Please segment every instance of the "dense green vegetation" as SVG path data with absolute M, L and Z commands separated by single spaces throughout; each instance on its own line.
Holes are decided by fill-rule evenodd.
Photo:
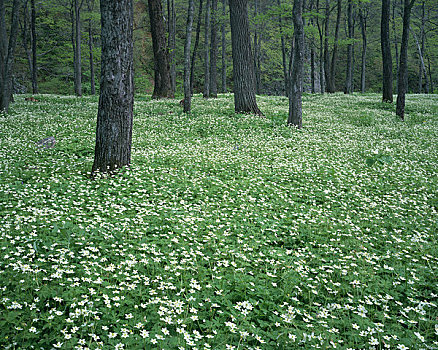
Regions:
M 303 130 L 285 127 L 289 104 L 286 98 L 258 96 L 258 103 L 266 118 L 234 114 L 232 94 L 211 101 L 195 95 L 191 115 L 184 115 L 177 100 L 151 101 L 149 97 L 137 96 L 135 110 L 132 165 L 113 176 L 90 178 L 98 98 L 45 95 L 37 96 L 38 102 L 28 102 L 18 95 L 8 115 L 0 115 L 0 346 L 5 349 L 114 349 L 310 349 L 423 349 L 438 347 L 438 246 L 437 241 L 438 211 L 438 95 L 408 95 L 405 123 L 395 117 L 395 106 L 379 103 L 381 95 L 305 95 L 303 101 Z M 57 140 L 54 148 L 42 148 L 36 142 L 52 135 Z

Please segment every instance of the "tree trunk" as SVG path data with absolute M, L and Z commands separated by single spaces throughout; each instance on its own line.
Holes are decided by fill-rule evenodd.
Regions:
M 88 23 L 89 27 L 88 26 L 89 42 L 88 40 L 89 47 L 89 55 L 90 73 L 90 77 L 91 95 L 95 95 L 95 73 L 94 64 L 93 45 L 92 24 L 91 16 Z M 91 14 L 93 10 L 94 4 L 94 0 L 89 0 L 88 5 L 88 10 Z
M 325 84 L 326 92 L 330 92 L 329 86 L 330 78 L 330 65 L 329 44 L 329 29 L 330 11 L 329 0 L 326 0 L 325 16 L 324 25 L 324 64 Z
M 324 49 L 323 30 L 319 20 L 319 0 L 317 0 L 316 7 L 316 11 L 318 15 L 316 18 L 316 20 L 319 36 L 319 46 L 320 50 L 319 55 L 319 72 L 320 88 L 320 92 L 322 95 L 325 91 L 324 67 Z
M 422 3 L 422 8 L 421 27 L 420 32 L 421 48 L 418 42 L 417 37 L 416 39 L 420 57 L 419 68 L 419 86 L 420 94 L 422 91 L 422 78 L 424 74 L 425 82 L 425 88 L 424 90 L 427 95 L 429 92 L 429 83 L 427 75 L 427 71 L 425 65 L 424 59 L 425 45 L 425 24 L 426 20 L 425 11 L 425 1 L 423 0 Z
M 201 24 L 202 18 L 202 14 L 203 0 L 200 0 L 197 26 L 194 47 L 191 59 L 190 76 L 190 87 L 191 95 L 193 95 L 193 89 L 194 71 L 196 56 L 198 46 L 199 42 Z
M 226 37 L 225 29 L 226 7 L 226 0 L 222 0 L 222 23 L 221 27 L 222 37 L 222 92 L 225 93 L 227 92 L 227 86 L 226 82 L 227 74 L 227 70 L 226 49 Z
M 361 92 L 365 94 L 366 86 L 366 81 L 365 77 L 366 69 L 366 64 L 367 42 L 367 24 L 368 10 L 360 9 L 359 13 L 359 17 L 361 29 L 362 37 L 362 46 L 361 67 Z
M 31 6 L 31 35 L 32 57 L 32 90 L 33 94 L 38 94 L 37 73 L 37 48 L 36 25 L 36 17 L 35 0 L 30 0 Z
M 191 41 L 193 21 L 194 7 L 194 0 L 189 0 L 189 1 L 186 30 L 186 38 L 184 50 L 184 100 L 183 109 L 184 113 L 189 113 L 191 109 L 191 99 L 190 76 L 190 57 Z
M 312 39 L 312 42 L 310 42 L 310 58 L 311 78 L 311 93 L 314 94 L 315 92 L 315 46 Z M 313 12 L 314 8 L 314 0 L 310 0 L 310 11 Z M 315 27 L 314 20 L 313 16 L 312 16 L 309 23 L 313 28 Z M 312 38 L 314 37 L 312 34 Z
M 337 3 L 337 14 L 335 32 L 334 42 L 332 56 L 330 64 L 330 72 L 329 77 L 331 78 L 327 82 L 328 93 L 334 93 L 336 89 L 335 84 L 335 78 L 337 59 L 338 42 L 340 22 L 341 18 L 342 4 L 342 0 L 338 0 Z
M 12 98 L 12 74 L 13 70 L 14 56 L 19 25 L 18 17 L 19 17 L 20 0 L 15 0 L 13 1 L 11 17 L 11 27 L 9 39 L 9 43 L 7 43 L 7 36 L 5 18 L 5 7 L 4 0 L 0 0 L 0 37 L 1 41 L 0 48 L 0 111 L 8 112 L 10 103 Z
M 176 39 L 176 19 L 175 4 L 174 0 L 167 0 L 168 14 L 168 45 L 169 51 L 170 73 L 171 91 L 172 97 L 175 93 L 176 89 L 176 66 L 175 61 Z
M 260 81 L 261 83 L 260 74 L 260 61 L 259 54 L 260 56 L 259 37 L 259 28 L 257 21 L 258 21 L 257 17 L 259 12 L 258 11 L 258 0 L 255 0 L 254 5 L 254 17 L 255 21 L 254 38 L 253 42 L 254 44 L 254 66 L 255 78 L 256 90 L 256 94 L 260 94 Z
M 397 80 L 398 79 L 399 63 L 398 44 L 396 28 L 395 14 L 395 10 L 397 2 L 396 0 L 393 1 L 392 14 L 392 25 L 394 41 L 395 54 L 396 68 L 396 80 Z M 397 89 L 398 82 L 396 81 L 396 88 Z M 398 93 L 397 90 L 396 93 Z
M 404 121 L 405 107 L 405 97 L 407 90 L 408 83 L 407 60 L 409 32 L 410 18 L 412 8 L 415 0 L 404 0 L 403 19 L 403 28 L 401 45 L 400 56 L 399 70 L 398 79 L 398 90 L 396 110 L 396 115 L 400 117 Z
M 288 125 L 293 125 L 300 129 L 302 126 L 302 101 L 303 79 L 304 48 L 304 33 L 302 12 L 303 4 L 303 0 L 294 0 L 293 11 L 294 37 L 295 44 L 294 47 L 294 59 L 291 77 L 291 90 L 289 96 L 289 108 Z
M 101 36 L 102 46 L 100 94 L 97 122 L 95 154 L 92 172 L 111 172 L 123 166 L 130 164 L 131 154 L 134 94 L 133 73 L 133 0 L 106 0 L 100 2 L 102 31 Z
M 205 50 L 204 73 L 204 84 L 203 97 L 207 99 L 210 95 L 210 64 L 209 66 L 210 61 L 209 57 L 210 49 L 210 43 L 211 21 L 211 0 L 207 0 L 206 6 L 205 21 Z
M 281 4 L 280 0 L 277 0 L 277 3 L 280 10 L 279 20 L 280 38 L 281 42 L 282 58 L 283 69 L 284 83 L 285 96 L 288 96 L 289 91 L 288 87 L 288 83 L 289 79 L 288 77 L 287 56 L 287 51 L 285 45 L 285 40 L 283 30 L 281 10 Z
M 415 33 L 411 30 L 415 40 L 419 55 L 420 61 L 420 70 L 419 75 L 420 73 L 419 86 L 419 93 L 422 93 L 422 77 L 424 73 L 425 83 L 426 87 L 425 92 L 428 93 L 429 88 L 429 84 L 428 80 L 427 71 L 425 66 L 423 53 L 424 47 L 424 42 L 421 44 L 423 44 L 423 48 L 421 47 L 418 39 Z
M 381 48 L 382 52 L 383 74 L 383 93 L 382 100 L 383 102 L 392 103 L 393 101 L 393 94 L 392 87 L 393 83 L 392 68 L 392 59 L 390 47 L 389 34 L 390 7 L 390 0 L 382 0 L 381 27 Z
M 148 5 L 150 20 L 152 41 L 154 56 L 154 90 L 152 96 L 153 99 L 166 98 L 174 98 L 172 91 L 170 73 L 169 55 L 168 48 L 166 44 L 166 38 L 162 12 L 161 0 L 148 0 Z
M 230 10 L 230 15 L 232 46 L 233 68 L 234 91 L 235 111 L 238 113 L 253 113 L 257 115 L 263 115 L 256 104 L 255 87 L 255 78 L 253 61 L 250 38 L 247 5 L 247 0 L 229 0 Z
M 349 42 L 347 46 L 347 60 L 346 75 L 346 79 L 344 93 L 347 94 L 351 94 L 353 91 L 353 41 L 354 37 L 353 36 L 353 0 L 348 0 L 347 14 L 348 32 L 348 36 Z
M 212 0 L 211 26 L 211 41 L 210 62 L 210 97 L 217 98 L 217 0 Z
M 32 84 L 32 79 L 33 75 L 32 70 L 33 69 L 32 62 L 32 53 L 31 48 L 28 47 L 28 40 L 29 42 L 28 33 L 28 29 L 30 20 L 28 19 L 30 18 L 28 8 L 28 0 L 23 1 L 23 16 L 22 37 L 22 43 L 24 51 L 25 51 L 30 74 L 29 77 Z M 31 37 L 30 40 L 31 42 Z M 32 47 L 32 42 L 31 45 Z
M 82 77 L 81 54 L 81 31 L 80 12 L 83 0 L 74 0 L 74 9 L 75 31 L 75 57 L 76 57 L 74 65 L 75 65 L 74 69 L 75 83 L 75 93 L 78 97 L 82 96 Z

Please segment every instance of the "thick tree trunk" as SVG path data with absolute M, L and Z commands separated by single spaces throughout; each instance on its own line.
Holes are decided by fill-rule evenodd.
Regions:
M 7 38 L 5 18 L 5 7 L 4 0 L 0 0 L 0 37 L 1 41 L 0 46 L 0 111 L 8 112 L 10 103 L 12 98 L 12 74 L 13 70 L 14 56 L 19 25 L 18 17 L 19 17 L 20 0 L 14 0 L 12 5 L 11 22 L 11 27 L 9 39 L 9 43 L 7 43 Z
M 204 42 L 205 47 L 204 60 L 205 58 L 204 65 L 204 84 L 203 97 L 207 99 L 210 95 L 210 55 L 209 57 L 210 49 L 210 43 L 211 21 L 211 0 L 207 0 L 206 6 L 205 21 L 205 44 Z
M 186 38 L 184 50 L 184 100 L 183 107 L 184 113 L 189 113 L 191 109 L 191 99 L 190 76 L 190 58 L 191 42 L 193 21 L 194 7 L 194 0 L 189 0 L 188 13 L 187 17 L 186 32 Z
M 400 56 L 399 70 L 398 79 L 398 90 L 396 110 L 396 115 L 400 117 L 404 121 L 405 107 L 405 96 L 407 92 L 408 83 L 407 60 L 409 32 L 410 18 L 412 8 L 415 0 L 404 0 L 403 19 L 403 29 L 401 45 Z
M 226 49 L 225 21 L 226 15 L 226 0 L 222 0 L 222 22 L 221 26 L 222 38 L 222 92 L 225 93 L 227 92 L 227 86 L 226 81 L 227 73 L 226 75 L 227 70 Z
M 82 75 L 81 52 L 81 29 L 80 12 L 83 0 L 74 0 L 74 9 L 75 31 L 74 37 L 75 43 L 75 60 L 74 65 L 75 65 L 74 69 L 75 85 L 75 93 L 78 97 L 82 96 Z
M 202 18 L 202 14 L 203 0 L 200 0 L 198 16 L 198 20 L 197 25 L 196 34 L 193 52 L 191 57 L 190 78 L 190 89 L 192 96 L 193 94 L 193 87 L 194 75 L 194 71 L 196 56 L 197 51 L 199 43 L 200 31 Z
M 294 0 L 293 11 L 294 35 L 294 39 L 295 43 L 294 48 L 294 59 L 291 77 L 291 90 L 289 96 L 289 108 L 288 125 L 293 125 L 300 129 L 302 126 L 302 101 L 303 79 L 304 49 L 304 33 L 302 12 L 303 4 L 303 0 Z
M 330 93 L 334 93 L 336 89 L 335 84 L 335 79 L 337 60 L 338 43 L 339 33 L 340 22 L 341 18 L 342 4 L 342 0 L 338 0 L 337 3 L 337 14 L 335 32 L 334 42 L 331 61 L 330 64 L 330 72 L 329 76 L 330 78 L 327 82 L 327 91 Z
M 256 104 L 255 87 L 255 78 L 253 61 L 250 38 L 247 5 L 247 0 L 229 0 L 230 10 L 230 16 L 232 45 L 233 67 L 234 91 L 235 111 L 238 113 L 253 113 L 257 115 L 263 115 Z
M 392 68 L 392 59 L 390 47 L 389 34 L 390 7 L 390 0 L 382 0 L 381 27 L 381 48 L 382 52 L 383 74 L 383 92 L 382 101 L 384 102 L 393 103 L 393 94 L 392 87 L 393 83 Z
M 161 0 L 148 0 L 148 5 L 150 20 L 152 41 L 154 56 L 154 89 L 152 97 L 156 99 L 163 98 L 174 98 L 172 91 L 170 73 L 169 54 L 166 42 L 165 30 L 162 11 Z
M 346 75 L 346 79 L 344 93 L 347 94 L 351 94 L 353 91 L 353 38 L 354 40 L 353 33 L 353 0 L 348 0 L 347 14 L 348 32 L 348 36 L 349 42 L 347 46 L 347 60 Z
M 92 172 L 111 172 L 123 166 L 130 164 L 131 152 L 134 93 L 133 72 L 133 0 L 106 0 L 100 2 L 102 32 L 101 36 L 102 47 L 100 95 L 97 121 L 95 154 Z
M 32 58 L 32 90 L 33 94 L 38 94 L 37 73 L 37 48 L 36 25 L 36 17 L 35 0 L 30 0 L 31 6 L 31 36 Z
M 368 11 L 363 9 L 362 8 L 359 12 L 359 17 L 361 29 L 362 37 L 362 46 L 361 67 L 361 92 L 365 94 L 366 86 L 366 64 L 367 42 L 367 21 Z
M 211 41 L 210 62 L 210 97 L 217 98 L 217 0 L 212 0 L 211 26 Z

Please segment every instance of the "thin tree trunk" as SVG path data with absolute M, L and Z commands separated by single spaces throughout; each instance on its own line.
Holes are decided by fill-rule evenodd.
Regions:
M 407 92 L 408 83 L 407 60 L 409 32 L 410 18 L 412 8 L 416 0 L 404 0 L 403 19 L 403 29 L 401 45 L 400 56 L 399 72 L 398 81 L 398 90 L 396 110 L 396 115 L 400 117 L 404 121 L 405 107 L 405 96 Z
M 174 95 L 176 90 L 176 65 L 175 61 L 176 39 L 176 19 L 175 4 L 174 0 L 167 0 L 168 10 L 168 35 L 169 33 L 168 42 L 169 52 L 170 72 L 171 90 L 171 94 Z
M 189 113 L 191 110 L 191 100 L 190 77 L 190 57 L 191 41 L 193 21 L 194 9 L 194 0 L 189 0 L 188 13 L 187 17 L 186 32 L 186 40 L 184 50 L 184 81 L 183 86 L 184 84 L 184 103 L 183 107 L 184 113 Z
M 212 0 L 211 23 L 211 42 L 210 63 L 210 97 L 217 98 L 217 0 Z
M 29 69 L 30 76 L 29 74 L 29 77 L 32 84 L 32 79 L 33 75 L 32 70 L 33 69 L 32 62 L 32 53 L 31 48 L 28 47 L 28 40 L 29 42 L 28 34 L 29 20 L 28 1 L 26 0 L 23 3 L 23 16 L 22 37 L 22 43 L 24 51 L 25 51 Z M 30 40 L 31 42 L 31 37 Z M 31 45 L 32 47 L 32 42 Z
M 254 16 L 255 22 L 254 37 L 253 41 L 254 45 L 254 64 L 255 78 L 256 90 L 256 94 L 260 94 L 260 72 L 259 67 L 260 69 L 259 60 L 259 27 L 257 21 L 258 21 L 257 17 L 259 13 L 258 12 L 258 0 L 255 0 L 254 5 Z
M 398 44 L 396 28 L 395 13 L 395 11 L 397 0 L 394 0 L 393 2 L 392 13 L 392 25 L 394 41 L 395 54 L 396 68 L 396 90 L 398 85 L 397 79 L 398 81 L 399 61 Z M 397 90 L 396 93 L 398 93 Z
M 291 91 L 289 95 L 289 108 L 288 125 L 293 125 L 300 129 L 302 126 L 302 102 L 303 80 L 304 47 L 304 33 L 302 12 L 303 4 L 303 0 L 294 0 L 293 11 L 294 35 L 294 39 L 295 43 L 294 48 L 295 52 L 291 78 Z
M 9 39 L 9 43 L 7 45 L 7 37 L 5 19 L 5 7 L 4 0 L 0 0 L 0 37 L 1 41 L 0 48 L 0 111 L 8 112 L 10 103 L 12 99 L 12 74 L 13 70 L 14 56 L 19 25 L 19 21 L 18 19 L 19 15 L 20 1 L 16 0 L 13 1 L 11 17 L 11 27 Z
M 288 72 L 287 61 L 286 56 L 287 58 L 287 52 L 285 44 L 285 40 L 284 36 L 283 29 L 281 10 L 281 1 L 277 0 L 278 7 L 280 8 L 279 23 L 281 45 L 282 55 L 283 72 L 284 80 L 284 84 L 285 96 L 288 96 L 289 92 L 288 85 L 289 78 L 288 80 Z
M 346 79 L 344 93 L 347 94 L 351 94 L 353 91 L 353 52 L 353 4 L 352 0 L 348 0 L 347 14 L 348 32 L 348 36 L 349 42 L 347 46 L 347 60 L 346 75 Z
M 230 16 L 232 45 L 233 67 L 234 93 L 235 109 L 236 113 L 253 113 L 257 115 L 263 115 L 256 104 L 255 87 L 255 77 L 250 37 L 247 4 L 248 0 L 229 0 L 230 10 Z
M 424 41 L 423 44 L 423 50 L 421 47 L 418 38 L 415 33 L 411 28 L 411 31 L 414 37 L 419 55 L 420 61 L 420 73 L 419 71 L 420 77 L 422 77 L 424 73 L 426 88 L 425 90 L 427 94 L 429 89 L 428 87 L 429 83 L 428 80 L 427 71 L 425 66 L 423 53 L 424 47 Z M 419 79 L 419 93 L 422 93 L 422 79 Z
M 32 57 L 32 90 L 33 94 L 38 94 L 37 73 L 37 47 L 36 24 L 36 17 L 35 0 L 30 0 L 31 6 L 31 35 Z
M 134 93 L 133 70 L 133 0 L 106 0 L 100 2 L 102 34 L 101 33 L 102 48 L 100 94 L 97 120 L 95 154 L 92 172 L 111 172 L 131 163 L 131 156 Z
M 330 80 L 327 82 L 328 92 L 333 93 L 334 93 L 336 88 L 335 85 L 335 78 L 337 59 L 338 41 L 341 16 L 342 6 L 342 0 L 338 0 L 337 3 L 337 14 L 335 32 L 334 43 L 330 67 Z
M 320 26 L 319 17 L 319 0 L 317 0 L 316 6 L 316 10 L 318 15 L 316 19 L 317 26 L 319 35 L 319 50 L 320 48 L 319 57 L 319 69 L 320 89 L 320 94 L 324 94 L 325 90 L 324 67 L 324 49 L 323 30 L 321 24 Z
M 89 38 L 88 42 L 89 48 L 89 57 L 90 71 L 90 75 L 91 95 L 95 95 L 95 75 L 94 64 L 93 45 L 92 24 L 91 16 L 88 22 L 88 30 Z M 92 4 L 93 0 L 92 1 L 88 3 L 88 9 L 91 15 L 93 8 Z
M 310 56 L 311 76 L 311 93 L 314 94 L 315 92 L 315 47 L 312 39 L 312 42 L 310 42 Z M 310 0 L 310 11 L 313 12 L 314 6 L 314 0 Z M 313 27 L 315 27 L 314 20 L 313 16 L 312 18 L 311 16 L 309 24 Z M 313 39 L 313 34 L 312 37 Z
M 222 38 L 222 92 L 225 93 L 227 92 L 227 86 L 226 82 L 227 72 L 226 48 L 226 41 L 225 28 L 226 6 L 226 0 L 222 0 L 222 22 L 221 26 Z
M 207 99 L 210 95 L 210 64 L 209 66 L 210 61 L 209 57 L 210 49 L 210 43 L 211 21 L 211 0 L 207 0 L 206 6 L 205 21 L 205 46 L 204 77 L 204 84 L 203 97 Z
M 382 0 L 381 27 L 381 48 L 382 52 L 383 74 L 383 92 L 382 101 L 384 102 L 393 103 L 393 96 L 392 87 L 393 83 L 392 68 L 392 59 L 390 47 L 389 34 L 390 5 L 390 0 Z
M 361 67 L 361 92 L 365 94 L 366 86 L 366 65 L 367 43 L 367 24 L 368 10 L 360 9 L 359 12 L 359 17 L 361 29 L 362 37 L 362 46 Z
M 166 42 L 165 31 L 162 12 L 161 0 L 148 0 L 148 4 L 150 20 L 152 41 L 154 56 L 154 89 L 152 97 L 157 99 L 161 98 L 174 97 L 172 91 L 170 73 L 169 54 Z
M 194 47 L 191 59 L 190 76 L 190 87 L 191 95 L 193 95 L 193 90 L 194 72 L 196 56 L 197 51 L 199 43 L 200 31 L 202 18 L 202 14 L 203 0 L 200 0 L 198 15 L 198 19 Z
M 330 11 L 329 0 L 326 0 L 325 18 L 324 27 L 324 64 L 325 84 L 326 92 L 330 92 L 330 90 L 329 86 L 331 78 L 330 77 L 330 65 L 329 44 L 329 29 Z
M 82 76 L 81 53 L 81 29 L 80 12 L 83 0 L 74 0 L 74 8 L 75 30 L 75 57 L 76 55 L 75 64 L 75 93 L 78 97 L 82 96 Z

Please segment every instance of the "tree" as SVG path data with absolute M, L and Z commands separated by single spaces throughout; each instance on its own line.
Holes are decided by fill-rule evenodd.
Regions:
M 348 35 L 347 56 L 346 79 L 344 93 L 349 94 L 353 93 L 353 42 L 354 38 L 353 31 L 353 0 L 348 0 L 347 15 L 348 31 Z
M 94 0 L 88 0 L 88 1 L 87 5 L 90 17 L 88 21 L 88 33 L 89 37 L 88 41 L 89 49 L 89 54 L 90 74 L 90 78 L 91 92 L 90 90 L 91 95 L 95 95 L 95 72 L 94 65 L 93 44 L 92 22 L 92 17 L 91 15 L 94 9 Z
M 184 50 L 184 101 L 184 106 L 183 104 L 184 112 L 186 113 L 190 112 L 191 108 L 191 99 L 190 76 L 190 58 L 191 38 L 193 21 L 194 5 L 194 0 L 189 0 L 188 12 L 186 30 L 186 40 Z
M 398 74 L 397 87 L 398 95 L 397 93 L 396 115 L 400 117 L 404 121 L 405 105 L 405 97 L 407 89 L 408 84 L 407 63 L 408 44 L 409 34 L 410 17 L 412 8 L 416 0 L 404 0 L 403 13 L 403 28 L 400 55 L 399 70 Z
M 168 22 L 168 43 L 169 51 L 170 73 L 171 87 L 172 95 L 174 95 L 176 90 L 176 65 L 175 61 L 176 41 L 176 21 L 175 0 L 167 0 Z
M 361 30 L 362 38 L 362 44 L 361 67 L 361 92 L 363 93 L 365 92 L 366 84 L 365 86 L 366 81 L 365 77 L 366 69 L 366 65 L 367 43 L 367 23 L 369 12 L 369 8 L 363 4 L 362 5 L 362 6 L 359 10 L 359 18 Z
M 334 93 L 336 88 L 335 85 L 335 77 L 337 61 L 338 42 L 339 38 L 339 30 L 341 17 L 342 5 L 342 0 L 337 0 L 337 14 L 335 31 L 334 42 L 331 61 L 330 64 L 330 68 L 328 76 L 326 80 L 326 84 L 327 92 Z M 328 31 L 326 31 L 325 35 L 328 36 Z M 327 77 L 327 71 L 326 74 Z
M 247 4 L 248 0 L 229 0 L 230 12 L 231 33 L 232 43 L 233 72 L 234 88 L 234 93 L 235 111 L 238 113 L 253 113 L 257 115 L 263 115 L 257 106 L 255 92 L 255 78 L 253 61 L 250 38 L 249 27 Z
M 111 172 L 123 166 L 130 164 L 131 154 L 134 94 L 133 73 L 133 0 L 106 0 L 100 1 L 101 17 L 101 26 L 102 55 L 101 70 L 100 94 L 97 121 L 95 154 L 92 172 Z
M 36 17 L 35 0 L 30 0 L 31 6 L 31 36 L 32 58 L 32 67 L 31 72 L 32 78 L 31 76 L 32 84 L 32 90 L 33 94 L 38 94 L 37 73 L 37 48 L 36 25 Z
M 294 0 L 293 11 L 294 35 L 294 57 L 291 78 L 291 90 L 289 94 L 289 108 L 288 125 L 293 125 L 298 128 L 302 128 L 302 106 L 303 74 L 304 52 L 304 33 L 302 13 L 303 0 Z
M 84 0 L 74 0 L 73 3 L 72 13 L 72 17 L 74 24 L 72 32 L 73 36 L 74 64 L 74 87 L 76 96 L 82 96 L 82 71 L 81 48 L 81 23 L 80 14 L 81 10 Z
M 170 72 L 169 54 L 167 45 L 163 19 L 161 0 L 148 0 L 148 4 L 150 21 L 154 58 L 154 89 L 152 97 L 157 99 L 161 98 L 174 97 L 172 90 Z
M 197 49 L 199 44 L 200 31 L 202 18 L 202 16 L 203 0 L 200 0 L 198 14 L 198 18 L 197 25 L 196 34 L 193 52 L 191 57 L 190 78 L 190 86 L 191 94 L 193 94 L 193 90 L 194 72 Z
M 211 37 L 210 60 L 210 92 L 209 96 L 215 98 L 217 97 L 217 91 L 218 93 L 217 86 L 217 0 L 212 0 L 211 17 Z
M 222 92 L 225 93 L 227 92 L 227 88 L 226 79 L 227 75 L 226 73 L 227 69 L 226 50 L 226 41 L 225 28 L 226 6 L 226 0 L 222 0 L 222 22 L 221 26 L 222 40 L 222 73 Z
M 0 111 L 8 112 L 9 106 L 13 92 L 12 89 L 12 74 L 14 61 L 14 57 L 19 24 L 18 18 L 19 14 L 20 0 L 15 0 L 13 1 L 11 17 L 11 26 L 9 38 L 9 43 L 8 41 L 6 29 L 5 6 L 4 0 L 0 0 L 0 75 Z
M 381 47 L 382 53 L 383 75 L 383 92 L 382 101 L 384 102 L 393 103 L 393 95 L 392 86 L 393 82 L 392 69 L 392 59 L 390 46 L 389 33 L 390 9 L 390 0 L 382 0 L 381 27 Z
M 211 19 L 211 0 L 207 0 L 206 6 L 205 21 L 205 37 L 204 35 L 205 42 L 205 46 L 204 51 L 205 49 L 204 72 L 204 84 L 203 97 L 207 99 L 210 95 L 210 61 L 209 57 L 210 47 L 209 48 L 210 42 Z

